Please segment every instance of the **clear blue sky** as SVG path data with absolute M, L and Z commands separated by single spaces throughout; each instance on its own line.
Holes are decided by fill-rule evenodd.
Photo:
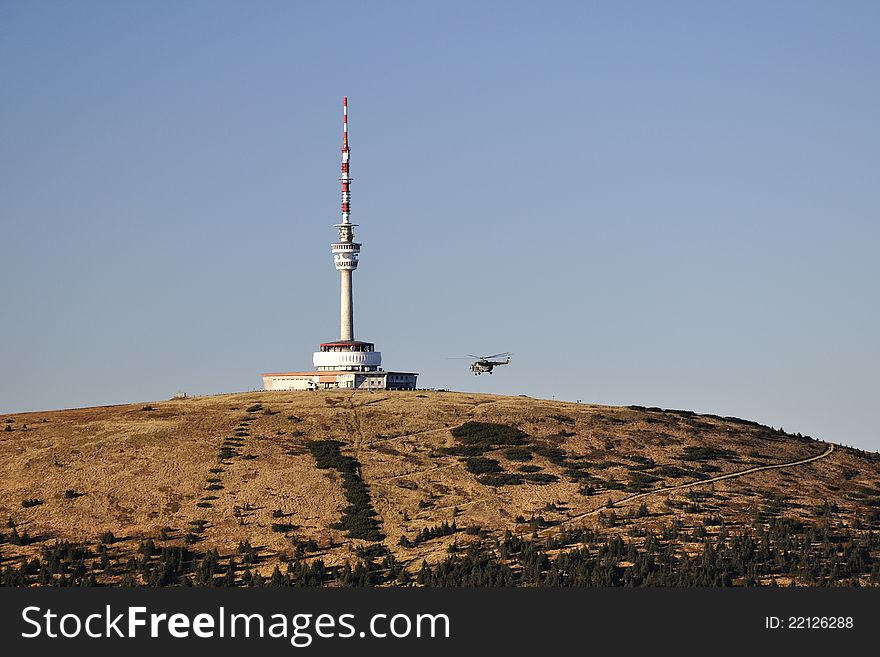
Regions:
M 655 405 L 744 417 L 863 448 L 878 449 L 880 175 L 880 3 L 874 2 L 145 2 L 1 2 L 0 7 L 0 412 L 164 399 L 181 389 L 196 394 L 257 388 L 260 372 L 307 368 L 317 343 L 338 337 L 338 280 L 329 251 L 337 220 L 341 98 L 350 97 L 354 220 L 364 247 L 354 282 L 356 336 L 376 342 L 387 368 L 418 370 L 421 385 L 603 403 Z M 478 379 L 449 355 L 514 351 L 512 366 Z

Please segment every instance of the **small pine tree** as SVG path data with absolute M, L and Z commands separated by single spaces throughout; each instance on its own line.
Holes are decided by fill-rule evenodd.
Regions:
M 223 582 L 224 586 L 231 587 L 235 586 L 235 577 L 236 563 L 234 557 L 230 557 L 228 565 L 224 575 Z
M 21 546 L 27 545 L 29 541 L 29 537 L 26 531 L 20 535 L 16 527 L 13 527 L 12 531 L 9 537 L 9 542 L 14 545 Z

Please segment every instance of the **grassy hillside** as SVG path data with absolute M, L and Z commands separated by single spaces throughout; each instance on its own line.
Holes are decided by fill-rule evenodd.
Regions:
M 453 392 L 323 392 L 253 393 L 118 406 L 0 416 L 0 519 L 0 566 L 6 583 L 224 583 L 373 584 L 597 584 L 878 583 L 880 512 L 880 458 L 737 419 L 638 407 L 622 408 Z

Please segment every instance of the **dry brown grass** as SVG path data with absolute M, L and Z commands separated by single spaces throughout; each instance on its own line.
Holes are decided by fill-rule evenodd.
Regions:
M 261 569 L 270 571 L 280 552 L 291 548 L 290 535 L 317 541 L 327 564 L 350 559 L 354 542 L 332 527 L 346 503 L 337 472 L 317 469 L 306 445 L 311 439 L 339 439 L 360 462 L 390 550 L 404 562 L 434 561 L 445 556 L 449 543 L 468 540 L 463 532 L 406 549 L 397 545 L 400 537 L 454 519 L 460 528 L 476 525 L 499 536 L 505 529 L 524 531 L 515 518 L 541 515 L 553 522 L 563 522 L 628 495 L 623 491 L 603 491 L 587 497 L 564 475 L 562 467 L 536 455 L 529 463 L 560 479 L 553 484 L 492 487 L 480 484 L 459 459 L 440 451 L 455 444 L 449 429 L 469 420 L 515 425 L 537 443 L 562 447 L 570 460 L 588 461 L 599 466 L 589 472 L 627 482 L 631 456 L 650 457 L 659 465 L 690 466 L 680 459 L 685 446 L 721 447 L 737 456 L 708 461 L 721 473 L 809 457 L 822 452 L 826 444 L 784 435 L 752 424 L 707 417 L 513 397 L 447 392 L 321 392 L 267 392 L 156 402 L 149 411 L 141 404 L 0 416 L 0 429 L 10 417 L 14 431 L 0 431 L 0 518 L 10 517 L 33 537 L 93 542 L 107 529 L 131 545 L 171 527 L 169 543 L 180 543 L 190 521 L 202 518 L 208 522 L 197 549 L 215 548 L 222 554 L 232 553 L 241 540 L 248 540 L 266 556 Z M 631 521 L 656 527 L 677 517 L 692 525 L 712 513 L 734 527 L 774 497 L 785 499 L 787 516 L 815 519 L 815 508 L 827 500 L 838 505 L 842 517 L 853 523 L 871 509 L 870 502 L 880 495 L 880 462 L 873 456 L 839 448 L 826 459 L 787 470 L 765 471 L 696 488 L 706 495 L 695 510 L 669 508 L 665 501 L 688 502 L 687 491 L 645 497 L 650 516 Z M 252 419 L 238 456 L 221 464 L 217 451 L 244 418 Z M 525 463 L 507 460 L 500 451 L 491 454 L 511 473 Z M 22 555 L 39 548 L 3 546 L 3 557 Z M 297 525 L 291 533 L 273 532 L 270 525 L 281 522 Z M 694 479 L 661 477 L 655 487 Z M 36 498 L 44 503 L 25 508 L 21 501 Z M 624 516 L 634 509 L 617 507 L 616 512 Z M 262 404 L 263 410 L 247 412 L 253 404 Z M 582 521 L 596 527 L 595 515 Z M 82 494 L 69 500 L 67 489 Z M 211 482 L 223 487 L 206 491 Z

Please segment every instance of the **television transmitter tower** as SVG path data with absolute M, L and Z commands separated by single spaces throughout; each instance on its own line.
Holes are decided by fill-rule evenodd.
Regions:
M 343 143 L 341 151 L 341 223 L 333 226 L 339 229 L 339 242 L 331 244 L 335 267 L 341 273 L 341 292 L 340 341 L 354 341 L 352 275 L 357 268 L 361 244 L 354 241 L 354 228 L 357 224 L 350 223 L 350 186 L 352 180 L 350 176 L 350 153 L 348 137 L 348 115 L 347 96 L 343 101 Z
M 354 333 L 352 275 L 358 266 L 361 244 L 355 242 L 354 227 L 350 220 L 351 197 L 350 156 L 348 133 L 348 105 L 346 96 L 343 101 L 343 140 L 341 152 L 341 222 L 333 226 L 339 231 L 339 241 L 330 245 L 335 267 L 340 273 L 341 283 L 340 336 L 338 340 L 320 344 L 319 351 L 313 352 L 313 371 L 278 372 L 261 374 L 265 390 L 310 390 L 340 388 L 356 390 L 411 390 L 416 388 L 418 372 L 385 371 L 382 367 L 382 353 L 375 350 L 375 343 L 355 340 Z

